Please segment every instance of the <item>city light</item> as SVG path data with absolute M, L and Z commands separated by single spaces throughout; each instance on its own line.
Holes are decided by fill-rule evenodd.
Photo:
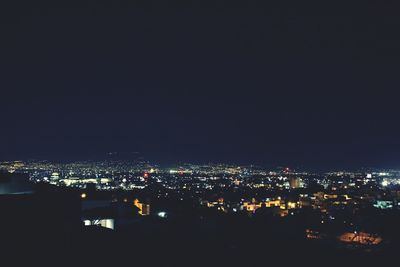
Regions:
M 162 218 L 166 218 L 167 217 L 167 213 L 162 211 L 163 212 L 158 212 L 158 214 L 157 215 Z

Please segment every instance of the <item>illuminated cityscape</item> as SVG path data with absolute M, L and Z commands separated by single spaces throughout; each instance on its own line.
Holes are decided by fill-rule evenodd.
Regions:
M 228 260 L 229 254 L 240 250 L 250 254 L 255 250 L 247 244 L 257 244 L 260 250 L 266 247 L 276 255 L 272 260 L 277 262 L 287 249 L 297 249 L 296 258 L 303 258 L 308 250 L 318 251 L 314 264 L 333 255 L 342 255 L 347 261 L 369 263 L 391 258 L 399 240 L 398 219 L 400 215 L 400 170 L 390 169 L 364 168 L 354 171 L 310 171 L 289 167 L 265 167 L 254 165 L 215 164 L 159 164 L 141 159 L 121 160 L 116 159 L 60 162 L 44 160 L 0 161 L 0 196 L 3 210 L 10 216 L 12 225 L 3 228 L 27 227 L 22 222 L 26 216 L 36 216 L 36 223 L 26 229 L 41 229 L 38 233 L 55 233 L 60 247 L 73 246 L 71 253 L 87 259 L 89 254 L 78 254 L 88 244 L 92 251 L 110 251 L 110 244 L 116 242 L 112 253 L 127 252 L 129 238 L 141 238 L 133 248 L 144 257 L 137 262 L 158 265 L 161 259 L 156 258 L 149 260 L 151 248 L 156 249 L 157 253 L 173 253 L 174 249 L 184 250 L 186 245 L 197 248 L 193 251 L 185 251 L 184 255 L 173 257 L 172 263 L 184 264 L 188 259 L 211 248 L 215 251 L 222 251 L 220 255 L 210 254 L 203 260 L 222 261 L 240 265 L 249 260 L 246 254 L 238 258 L 239 262 Z M 60 221 L 69 231 L 54 230 L 50 221 Z M 261 256 L 252 256 L 252 262 L 262 262 Z M 170 241 L 174 245 L 166 250 Z M 60 255 L 54 250 L 51 255 Z M 70 239 L 71 232 L 75 237 Z M 187 240 L 186 233 L 191 239 Z
M 336 239 L 342 242 L 344 247 L 348 242 L 353 246 L 377 245 L 392 238 L 380 229 L 370 228 L 361 211 L 370 210 L 374 215 L 391 211 L 400 213 L 400 170 L 391 170 L 336 171 L 319 173 L 296 170 L 285 167 L 269 169 L 258 166 L 241 166 L 222 164 L 185 164 L 169 167 L 164 167 L 144 161 L 132 162 L 114 161 L 93 161 L 65 163 L 54 163 L 47 161 L 13 161 L 0 163 L 0 170 L 12 174 L 27 175 L 33 184 L 48 184 L 63 188 L 71 188 L 80 193 L 83 207 L 95 205 L 110 207 L 116 202 L 125 203 L 137 208 L 137 215 L 163 218 L 185 215 L 185 211 L 177 211 L 176 202 L 189 203 L 198 212 L 197 216 L 205 216 L 204 212 L 213 212 L 240 216 L 255 217 L 265 213 L 269 216 L 282 218 L 291 217 L 311 216 L 304 225 L 304 237 L 310 239 Z M 118 225 L 118 215 L 112 218 L 97 218 L 97 222 L 81 216 L 86 226 L 96 224 L 113 229 Z M 101 201 L 96 204 L 96 200 L 101 195 Z M 370 242 L 365 239 L 375 237 Z
M 399 262 L 400 234 L 400 18 L 400 2 L 392 0 L 303 1 L 291 0 L 88 0 L 0 1 L 0 259 L 3 266 L 205 267 L 392 266 Z

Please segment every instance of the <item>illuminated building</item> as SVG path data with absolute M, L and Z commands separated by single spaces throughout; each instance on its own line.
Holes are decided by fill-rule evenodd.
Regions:
M 250 212 L 254 212 L 256 209 L 261 208 L 262 204 L 263 203 L 256 203 L 244 202 L 243 205 L 243 209 L 245 209 Z
M 391 182 L 387 179 L 384 179 L 381 184 L 383 187 L 387 187 L 390 183 Z
M 86 226 L 90 226 L 95 225 L 111 229 L 115 230 L 114 229 L 115 226 L 114 219 L 99 219 L 97 220 L 84 220 L 84 225 Z
M 325 194 L 322 192 L 316 192 L 318 193 L 314 193 L 313 195 L 317 200 L 321 200 L 325 199 Z
M 336 194 L 324 194 L 323 197 L 325 199 L 337 199 L 338 197 L 338 195 Z
M 141 213 L 139 211 L 139 214 L 144 215 L 150 215 L 150 205 L 148 204 L 142 204 L 142 208 Z
M 289 184 L 291 189 L 296 189 L 301 187 L 301 183 L 300 178 L 294 177 L 290 177 L 289 180 Z
M 269 208 L 270 207 L 280 207 L 284 206 L 281 200 L 279 198 L 275 200 L 271 200 L 267 199 L 265 203 L 265 206 Z
M 362 245 L 377 245 L 381 243 L 383 239 L 379 236 L 363 232 L 356 232 L 350 233 L 352 232 L 347 232 L 339 236 L 339 240 L 346 243 L 354 243 Z
M 51 181 L 58 181 L 60 177 L 59 174 L 60 173 L 54 172 L 53 172 L 50 178 Z
M 151 205 L 142 203 L 137 199 L 134 200 L 134 204 L 139 210 L 139 214 L 143 216 L 151 215 L 150 214 L 150 206 Z
M 287 209 L 294 209 L 298 207 L 298 206 L 297 202 L 290 202 L 290 200 L 287 204 Z
M 172 169 L 168 172 L 171 174 L 181 174 L 179 175 L 187 174 L 191 174 L 194 173 L 190 170 L 181 169 L 177 170 L 176 169 Z
M 66 186 L 70 186 L 76 184 L 97 184 L 95 183 L 106 184 L 112 182 L 112 179 L 108 178 L 90 178 L 82 179 L 74 177 L 70 177 L 72 178 L 64 179 L 59 180 L 64 183 Z
M 381 209 L 392 209 L 393 207 L 393 201 L 378 200 L 372 205 L 375 207 Z
M 259 208 L 263 207 L 263 205 L 267 208 L 278 207 L 281 209 L 286 209 L 285 203 L 279 198 L 271 200 L 267 198 L 265 202 L 256 202 L 254 198 L 252 201 L 253 202 L 244 202 L 242 208 L 250 212 L 254 212 Z
M 280 215 L 278 216 L 284 217 L 288 215 L 289 213 L 287 209 L 280 209 L 278 213 Z
M 88 195 L 85 193 L 81 193 L 81 213 L 82 215 L 81 220 L 85 226 L 99 226 L 111 229 L 115 229 L 115 221 L 117 217 L 115 210 L 115 206 L 113 205 L 113 201 L 108 199 L 96 199 L 95 196 L 88 200 Z
M 321 236 L 320 232 L 309 229 L 306 229 L 306 238 L 309 239 L 321 239 Z

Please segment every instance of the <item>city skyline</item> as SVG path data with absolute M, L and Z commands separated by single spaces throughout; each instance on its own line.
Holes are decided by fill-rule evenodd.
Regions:
M 136 162 L 141 161 L 166 167 L 169 166 L 176 166 L 188 164 L 196 164 L 200 165 L 215 164 L 242 166 L 258 166 L 271 169 L 278 168 L 287 168 L 319 172 L 338 171 L 348 171 L 386 169 L 399 169 L 398 165 L 395 161 L 382 163 L 372 162 L 367 163 L 365 162 L 330 163 L 318 161 L 316 162 L 307 162 L 295 160 L 291 160 L 283 159 L 279 160 L 275 159 L 252 160 L 246 159 L 213 157 L 206 155 L 200 158 L 195 158 L 184 155 L 177 156 L 173 153 L 174 157 L 165 153 L 142 153 L 137 151 L 129 152 L 99 152 L 101 153 L 75 151 L 74 153 L 65 154 L 49 153 L 33 153 L 22 156 L 8 157 L 0 158 L 0 162 L 37 161 L 45 161 L 57 163 L 88 162 L 103 162 L 111 161 L 129 162 L 134 165 Z

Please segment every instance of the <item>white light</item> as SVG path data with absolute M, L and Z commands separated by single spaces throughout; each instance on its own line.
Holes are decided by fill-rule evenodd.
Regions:
M 165 212 L 159 212 L 157 215 L 162 218 L 166 218 L 167 217 L 167 213 Z
M 125 178 L 123 178 L 122 182 L 125 183 L 127 182 L 127 179 Z
M 389 185 L 389 182 L 385 180 L 383 181 L 382 182 L 382 186 L 386 187 L 387 186 Z

